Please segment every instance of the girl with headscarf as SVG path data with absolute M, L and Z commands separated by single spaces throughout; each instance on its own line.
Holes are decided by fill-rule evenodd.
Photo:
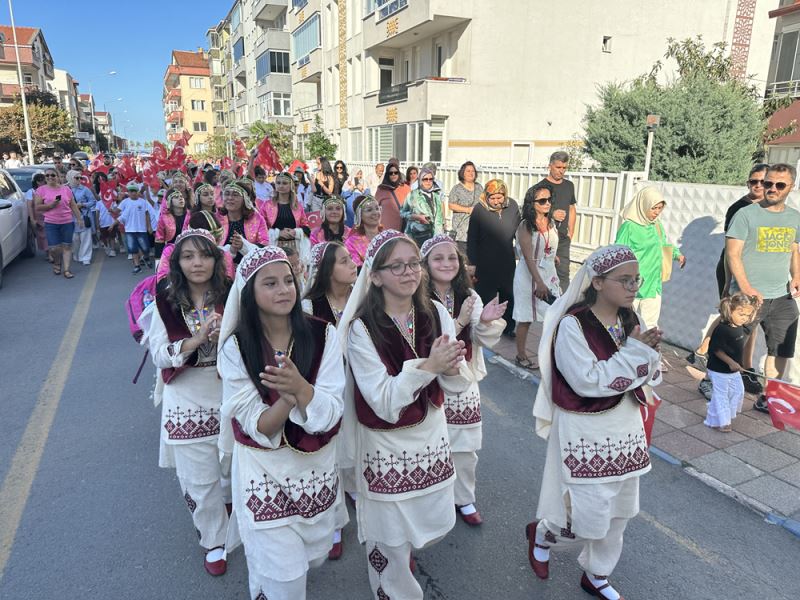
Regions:
M 342 242 L 349 234 L 350 228 L 345 225 L 345 202 L 340 196 L 332 196 L 324 201 L 321 210 L 321 225 L 310 232 L 310 242 L 312 246 L 327 241 L 331 242 L 334 241 Z
M 174 242 L 175 238 L 182 232 L 186 223 L 188 223 L 185 199 L 184 195 L 178 190 L 174 190 L 167 197 L 165 201 L 166 210 L 159 215 L 155 233 L 155 259 L 161 259 L 165 244 Z
M 383 180 L 378 186 L 374 196 L 382 210 L 382 223 L 386 228 L 399 230 L 403 230 L 403 218 L 400 213 L 411 190 L 410 186 L 404 182 L 399 163 L 396 159 L 391 159 L 385 168 Z
M 631 201 L 626 205 L 621 214 L 624 220 L 617 233 L 615 243 L 625 245 L 631 248 L 639 261 L 641 277 L 645 280 L 637 292 L 634 309 L 641 314 L 648 326 L 657 326 L 661 309 L 662 287 L 662 248 L 671 248 L 672 258 L 679 261 L 681 268 L 685 265 L 685 258 L 677 247 L 669 243 L 659 217 L 666 203 L 662 194 L 655 186 L 647 186 L 634 195 Z
M 195 201 L 191 211 L 192 212 L 208 211 L 215 214 L 217 208 L 214 198 L 215 190 L 214 186 L 205 182 L 201 182 L 195 188 L 194 193 Z
M 477 280 L 475 288 L 485 305 L 498 294 L 499 301 L 508 303 L 504 317 L 506 324 L 504 335 L 514 338 L 513 303 L 513 283 L 516 261 L 514 241 L 520 220 L 519 208 L 516 202 L 508 196 L 507 186 L 502 180 L 494 179 L 487 182 L 477 204 L 470 215 L 467 236 L 467 254 L 470 265 L 474 265 L 474 274 Z
M 256 212 L 253 200 L 253 192 L 249 183 L 245 181 L 234 181 L 225 186 L 223 194 L 223 206 L 218 211 L 217 218 L 222 229 L 222 246 L 232 254 L 236 263 L 256 246 L 264 246 L 269 244 L 269 233 L 262 216 Z
M 529 563 L 540 579 L 548 579 L 550 550 L 582 546 L 578 561 L 584 571 L 580 584 L 585 591 L 597 597 L 618 600 L 620 596 L 607 580 L 621 556 L 625 526 L 639 511 L 639 477 L 651 470 L 648 447 L 640 406 L 653 403 L 649 386 L 661 383 L 660 352 L 661 330 L 647 328 L 631 307 L 642 280 L 635 255 L 627 246 L 615 245 L 600 248 L 589 256 L 564 294 L 556 300 L 546 314 L 539 349 L 541 379 L 533 409 L 536 433 L 548 441 L 536 520 L 526 526 Z
M 302 205 L 298 200 L 294 188 L 294 182 L 289 172 L 282 172 L 275 177 L 275 194 L 263 203 L 261 212 L 269 232 L 269 244 L 285 248 L 290 247 L 295 249 L 304 265 L 308 264 L 310 253 L 310 243 L 308 238 L 310 231 L 305 211 Z
M 342 415 L 345 378 L 339 339 L 333 326 L 302 312 L 299 285 L 284 251 L 274 245 L 253 250 L 240 264 L 225 309 L 220 335 L 219 368 L 223 390 L 220 447 L 223 465 L 230 464 L 233 499 L 233 517 L 237 521 L 248 565 L 250 597 L 255 600 L 263 598 L 305 600 L 307 571 L 324 563 L 331 548 L 334 530 L 345 525 L 347 511 L 338 509 L 343 501 L 336 461 L 338 434 Z
M 363 266 L 369 242 L 384 229 L 381 220 L 381 208 L 373 196 L 364 195 L 357 198 L 354 203 L 354 209 L 355 217 L 354 226 L 344 241 L 345 245 L 350 253 L 353 260 L 358 267 Z
M 410 192 L 400 211 L 400 217 L 406 220 L 405 232 L 421 246 L 426 241 L 435 235 L 443 233 L 444 227 L 444 209 L 442 201 L 442 192 L 435 180 L 435 174 L 429 167 L 422 167 L 419 176 L 419 187 Z M 387 168 L 386 173 L 391 169 Z M 395 167 L 399 171 L 399 167 Z

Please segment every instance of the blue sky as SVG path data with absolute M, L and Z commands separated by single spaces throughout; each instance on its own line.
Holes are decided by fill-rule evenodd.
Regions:
M 165 138 L 161 98 L 164 72 L 169 63 L 172 49 L 191 50 L 206 46 L 205 31 L 225 17 L 232 3 L 224 0 L 163 1 L 145 0 L 114 0 L 97 3 L 77 2 L 58 2 L 54 0 L 14 0 L 13 4 L 16 26 L 40 27 L 53 57 L 55 67 L 66 70 L 79 81 L 81 92 L 88 93 L 90 85 L 95 98 L 95 110 L 107 110 L 113 114 L 115 132 L 133 140 L 142 141 Z M 11 24 L 6 1 L 0 3 L 0 23 Z M 113 76 L 106 75 L 111 70 L 118 72 Z

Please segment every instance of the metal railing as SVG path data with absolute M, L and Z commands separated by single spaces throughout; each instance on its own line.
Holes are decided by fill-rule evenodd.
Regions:
M 322 103 L 311 105 L 297 109 L 295 113 L 299 117 L 301 121 L 311 120 L 315 113 L 319 112 L 322 108 Z
M 378 105 L 389 103 L 403 101 L 408 98 L 408 82 L 399 84 L 380 89 L 378 95 Z
M 793 80 L 791 81 L 774 82 L 767 85 L 765 93 L 765 97 L 776 96 L 783 96 L 788 95 L 794 97 L 800 96 L 800 80 Z

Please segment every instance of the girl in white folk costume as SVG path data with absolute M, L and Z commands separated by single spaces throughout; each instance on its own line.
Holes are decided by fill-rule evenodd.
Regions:
M 283 250 L 275 246 L 255 249 L 241 261 L 227 304 L 220 337 L 219 367 L 223 388 L 221 447 L 223 465 L 232 463 L 233 510 L 247 557 L 251 598 L 259 600 L 303 600 L 306 596 L 306 577 L 308 569 L 322 564 L 331 548 L 334 529 L 344 526 L 337 508 L 341 495 L 336 462 L 336 439 L 343 408 L 344 375 L 340 345 L 333 326 L 302 313 L 298 284 Z
M 206 230 L 189 228 L 176 238 L 174 251 L 169 258 L 169 288 L 158 292 L 155 300 L 140 316 L 139 324 L 145 334 L 141 343 L 147 345 L 164 384 L 156 395 L 162 399 L 162 410 L 159 467 L 176 468 L 185 499 L 200 537 L 200 544 L 206 551 L 204 567 L 212 575 L 222 575 L 226 570 L 225 545 L 228 528 L 228 514 L 225 504 L 230 502 L 230 482 L 222 475 L 217 446 L 220 429 L 220 406 L 222 398 L 222 386 L 216 370 L 217 346 L 223 309 L 231 283 L 227 275 L 222 253 L 211 233 Z
M 482 426 L 479 383 L 487 373 L 481 347 L 493 347 L 499 340 L 506 324 L 502 317 L 506 308 L 506 303 L 499 303 L 496 297 L 485 306 L 472 287 L 466 269 L 466 261 L 453 239 L 444 234 L 438 234 L 424 243 L 420 252 L 428 275 L 428 292 L 431 298 L 440 302 L 455 321 L 456 338 L 464 342 L 466 352 L 465 359 L 471 373 L 469 388 L 464 392 L 452 395 L 446 393 L 444 407 L 453 462 L 456 472 L 454 491 L 455 503 L 461 517 L 468 525 L 475 526 L 482 524 L 482 518 L 475 505 L 475 491 L 477 454 L 482 442 Z
M 312 247 L 309 279 L 302 303 L 305 312 L 331 324 L 337 326 L 347 303 L 358 274 L 357 268 L 345 246 L 338 242 L 321 242 Z M 355 495 L 355 484 L 352 454 L 345 451 L 344 441 L 348 437 L 343 433 L 353 426 L 355 415 L 345 414 L 342 425 L 342 434 L 337 442 L 337 460 L 343 491 Z M 343 549 L 341 530 L 336 529 L 333 539 L 333 546 L 329 554 L 329 560 L 337 560 L 342 557 Z M 346 512 L 346 506 L 343 501 L 338 509 Z
M 584 570 L 580 585 L 587 592 L 599 598 L 618 600 L 620 596 L 607 580 L 620 558 L 626 524 L 639 512 L 639 477 L 651 470 L 640 406 L 651 401 L 650 386 L 660 383 L 660 331 L 655 328 L 645 331 L 643 321 L 630 309 L 641 281 L 637 260 L 628 246 L 610 245 L 591 253 L 564 295 L 556 301 L 546 315 L 539 351 L 541 378 L 533 411 L 537 434 L 549 440 L 536 520 L 526 526 L 529 560 L 537 577 L 548 578 L 550 549 L 580 545 L 583 549 L 577 560 Z
M 360 541 L 366 544 L 369 580 L 374 597 L 421 600 L 424 593 L 414 577 L 410 563 L 412 548 L 424 548 L 442 539 L 455 524 L 453 485 L 455 476 L 443 407 L 444 395 L 463 393 L 469 386 L 469 372 L 464 360 L 464 343 L 456 339 L 455 325 L 444 307 L 428 298 L 419 251 L 414 241 L 396 230 L 383 230 L 368 244 L 362 269 L 338 328 L 344 343 L 346 360 L 353 380 L 352 394 L 346 397 L 349 414 L 355 414 L 353 449 L 357 491 L 356 507 Z

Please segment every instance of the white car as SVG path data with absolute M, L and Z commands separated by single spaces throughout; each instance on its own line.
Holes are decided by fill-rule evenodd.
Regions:
M 0 288 L 3 281 L 2 271 L 17 256 L 31 257 L 35 255 L 36 245 L 35 233 L 29 221 L 28 214 L 28 208 L 22 192 L 7 171 L 0 169 Z

